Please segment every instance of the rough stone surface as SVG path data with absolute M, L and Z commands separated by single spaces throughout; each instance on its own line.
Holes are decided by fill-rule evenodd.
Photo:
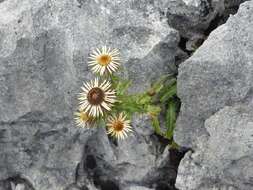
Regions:
M 185 48 L 192 51 L 199 39 L 205 39 L 205 34 L 217 17 L 229 8 L 234 10 L 243 0 L 234 1 L 220 0 L 149 0 L 76 0 L 72 1 L 64 0 L 0 0 L 0 190 L 117 190 L 152 190 L 173 189 L 177 172 L 178 161 L 183 156 L 183 152 L 169 151 L 154 133 L 146 116 L 138 116 L 133 120 L 134 132 L 126 141 L 117 142 L 107 137 L 103 128 L 87 130 L 74 128 L 73 113 L 77 105 L 76 96 L 83 81 L 93 77 L 87 66 L 87 57 L 93 48 L 105 45 L 120 49 L 124 71 L 121 75 L 134 81 L 130 92 L 139 92 L 149 86 L 151 81 L 166 73 L 176 73 L 178 65 L 189 56 L 186 50 L 178 48 L 179 38 L 191 38 Z M 180 67 L 178 91 L 183 103 L 180 117 L 177 124 L 176 140 L 181 145 L 196 148 L 197 154 L 204 159 L 221 155 L 217 161 L 195 160 L 205 167 L 201 169 L 192 165 L 190 154 L 185 157 L 180 168 L 177 185 L 183 188 L 216 188 L 215 184 L 217 179 L 217 188 L 237 188 L 237 186 L 227 187 L 233 182 L 243 181 L 242 189 L 252 184 L 251 165 L 252 158 L 247 148 L 249 136 L 243 134 L 234 123 L 239 122 L 249 133 L 250 108 L 231 106 L 232 112 L 226 108 L 212 117 L 211 116 L 226 105 L 233 105 L 236 101 L 253 105 L 252 94 L 252 56 L 253 49 L 252 42 L 252 1 L 244 4 L 238 14 L 213 33 L 200 49 Z M 229 151 L 218 150 L 217 143 L 218 134 L 228 134 L 223 140 L 238 139 L 242 142 L 235 144 L 224 142 Z M 213 167 L 215 168 L 207 175 L 211 182 L 201 186 L 205 169 Z M 238 152 L 246 158 L 233 156 L 235 163 L 229 157 L 238 147 L 243 149 Z M 230 120 L 233 128 L 240 136 L 235 136 L 228 127 Z M 218 124 L 222 125 L 218 132 L 212 130 Z M 205 144 L 202 138 L 210 143 Z M 242 175 L 246 171 L 249 175 Z M 209 151 L 204 151 L 203 146 Z M 193 175 L 195 180 L 190 180 Z M 242 113 L 237 110 L 243 109 Z
M 175 136 L 178 143 L 184 146 L 190 146 L 194 145 L 194 139 L 206 132 L 204 126 L 204 121 L 217 111 L 226 105 L 231 105 L 237 102 L 250 101 L 252 85 L 253 75 L 253 68 L 252 64 L 253 60 L 252 53 L 253 47 L 251 42 L 253 38 L 252 34 L 253 30 L 251 26 L 253 22 L 253 16 L 251 12 L 253 9 L 253 3 L 250 1 L 242 5 L 237 15 L 230 17 L 227 23 L 221 26 L 213 32 L 201 47 L 194 53 L 192 57 L 180 65 L 178 80 L 178 94 L 182 101 L 181 114 L 177 122 L 176 132 Z
M 198 148 L 193 154 L 188 152 L 182 161 L 178 172 L 177 187 L 182 190 L 207 190 L 211 189 L 232 190 L 247 190 L 252 189 L 253 185 L 253 111 L 253 107 L 239 105 L 237 106 L 229 106 L 224 108 L 208 119 L 205 123 L 205 128 L 207 131 L 207 135 L 202 135 L 197 138 L 198 144 Z
M 221 24 L 225 23 L 230 14 L 235 14 L 237 11 L 240 4 L 247 0 L 165 0 L 159 2 L 161 12 L 163 12 L 167 17 L 169 25 L 178 30 L 180 34 L 181 38 L 180 47 L 188 53 L 194 52 L 206 39 L 212 30 L 213 30 Z
M 187 38 L 191 38 L 195 36 L 203 36 L 204 32 L 209 26 L 211 22 L 217 15 L 222 14 L 225 9 L 224 0 L 215 0 L 211 1 L 207 0 L 165 0 L 160 3 L 161 8 L 167 16 L 169 24 L 178 30 L 183 37 Z
M 242 3 L 248 0 L 224 0 L 225 7 L 231 7 L 238 6 Z
M 132 186 L 127 190 L 154 190 L 149 188 L 138 186 Z
M 235 16 L 231 16 L 227 22 L 211 33 L 209 37 L 199 49 L 194 53 L 192 57 L 180 65 L 178 79 L 178 93 L 182 102 L 181 112 L 177 122 L 175 137 L 176 142 L 183 146 L 191 147 L 194 151 L 193 153 L 188 153 L 180 164 L 176 185 L 181 190 L 208 190 L 219 189 L 223 190 L 232 189 L 248 190 L 253 188 L 252 159 L 253 159 L 252 148 L 253 141 L 252 134 L 252 114 L 253 98 L 252 94 L 253 66 L 253 58 L 252 54 L 253 48 L 253 28 L 251 27 L 253 23 L 253 1 L 243 3 Z
M 173 189 L 177 169 L 170 166 L 171 161 L 169 151 L 165 147 L 153 133 L 149 126 L 148 121 L 142 118 L 138 121 L 134 120 L 134 123 L 137 125 L 133 134 L 129 136 L 127 141 L 122 141 L 116 142 L 112 139 L 108 139 L 103 128 L 101 128 L 93 135 L 88 140 L 84 149 L 84 155 L 78 169 L 78 176 L 77 183 L 81 186 L 89 183 L 89 179 L 93 179 L 96 187 L 103 189 L 130 189 L 132 190 L 136 188 L 136 190 L 143 188 L 159 189 L 160 186 L 164 186 L 168 189 Z M 139 184 L 139 187 L 135 185 Z M 141 183 L 143 187 L 140 186 Z
M 118 146 L 112 145 L 103 131 L 99 133 L 101 138 L 95 130 L 82 130 L 74 127 L 73 119 L 73 112 L 77 104 L 76 96 L 83 81 L 92 78 L 86 63 L 88 55 L 93 48 L 104 45 L 119 48 L 126 71 L 123 75 L 134 80 L 132 91 L 139 91 L 148 86 L 150 82 L 162 74 L 175 70 L 174 59 L 179 39 L 178 33 L 169 27 L 164 17 L 160 13 L 156 1 L 137 1 L 81 0 L 74 1 L 62 0 L 39 0 L 35 1 L 25 0 L 8 0 L 0 2 L 0 156 L 0 189 L 7 185 L 12 177 L 20 176 L 30 182 L 35 190 L 84 189 L 94 189 L 111 187 L 116 189 L 122 184 L 128 187 L 134 180 L 140 187 L 147 185 L 141 183 L 147 173 L 156 171 L 156 158 L 164 152 L 158 147 L 158 139 L 152 137 L 153 131 L 141 130 L 128 140 Z M 95 155 L 99 160 L 99 155 L 108 155 L 104 159 L 112 165 L 109 170 L 102 160 L 98 167 L 103 169 L 97 175 L 110 178 L 116 168 L 122 168 L 122 176 L 118 177 L 119 182 L 100 179 L 96 185 L 91 172 L 83 171 L 82 176 L 76 176 L 76 168 L 86 161 L 81 158 L 91 159 L 92 167 L 92 157 L 87 157 L 85 145 L 99 151 Z M 100 143 L 105 146 L 96 147 Z M 93 141 L 87 142 L 92 137 Z M 151 187 L 154 184 L 146 184 Z M 139 177 L 134 175 L 139 173 Z M 79 184 L 75 184 L 76 179 Z M 150 128 L 149 124 L 145 126 Z

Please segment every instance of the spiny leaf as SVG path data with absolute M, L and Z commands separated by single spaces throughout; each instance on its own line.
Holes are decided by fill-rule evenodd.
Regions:
M 158 106 L 152 105 L 148 105 L 146 109 L 148 113 L 152 116 L 158 116 L 160 114 L 161 110 L 162 109 Z
M 166 136 L 168 139 L 172 139 L 174 130 L 175 129 L 176 119 L 176 104 L 174 100 L 170 100 L 168 103 L 168 108 L 166 114 L 166 128 L 167 128 L 166 132 Z
M 116 75 L 112 74 L 113 75 L 110 75 L 111 80 L 116 82 L 120 80 L 120 77 Z
M 156 133 L 160 135 L 161 133 L 160 124 L 158 118 L 159 117 L 152 117 L 152 125 Z
M 147 94 L 146 93 L 141 95 L 137 98 L 136 102 L 139 104 L 144 105 L 145 105 L 149 104 L 151 101 L 152 97 L 151 97 Z
M 168 100 L 177 94 L 177 87 L 176 82 L 174 85 L 169 88 L 165 94 L 161 97 L 160 101 L 163 103 L 167 102 Z
M 157 103 L 161 102 L 161 98 L 164 97 L 173 86 L 176 85 L 176 80 L 177 79 L 173 78 L 167 81 L 163 84 L 161 89 L 160 89 L 158 93 L 154 94 L 156 95 L 154 97 L 153 95 L 152 102 L 156 104 Z M 164 103 L 166 100 L 163 102 Z
M 147 92 L 152 95 L 155 94 L 159 93 L 164 87 L 164 84 L 166 84 L 166 81 L 173 79 L 173 76 L 171 75 L 165 75 L 161 77 L 160 80 L 159 80 L 153 84 L 152 85 L 151 89 Z
M 131 84 L 131 81 L 119 81 L 117 87 L 116 85 L 116 89 L 117 95 L 121 95 L 125 94 L 127 90 Z
M 158 83 L 156 84 L 149 89 L 148 92 L 149 95 L 152 96 L 155 94 L 159 93 L 162 88 L 164 87 L 163 83 Z
M 119 96 L 118 98 L 118 102 L 115 104 L 114 109 L 116 109 L 118 111 L 124 111 L 128 114 L 132 114 L 138 112 L 136 113 L 141 113 L 145 112 L 143 110 L 143 106 L 139 105 L 136 101 L 137 97 L 136 95 L 130 95 L 128 96 Z

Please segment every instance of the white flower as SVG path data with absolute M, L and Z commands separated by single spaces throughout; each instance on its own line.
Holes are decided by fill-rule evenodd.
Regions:
M 110 116 L 108 119 L 107 128 L 107 134 L 111 134 L 110 135 L 117 138 L 118 139 L 124 139 L 129 135 L 126 133 L 132 132 L 132 127 L 130 125 L 130 120 L 128 120 L 126 119 L 126 115 L 124 113 L 120 113 L 119 115 Z
M 105 80 L 106 81 L 101 82 L 96 78 L 95 80 L 88 82 L 84 83 L 83 87 L 81 88 L 82 90 L 78 99 L 80 100 L 80 110 L 82 110 L 89 115 L 93 117 L 99 117 L 100 115 L 104 116 L 104 111 L 110 111 L 112 107 L 116 100 L 116 98 L 115 91 L 111 89 L 111 85 L 109 81 Z
M 106 73 L 110 73 L 111 74 L 116 71 L 119 67 L 120 63 L 119 62 L 120 60 L 119 53 L 118 49 L 110 49 L 105 46 L 100 49 L 93 50 L 93 51 L 90 55 L 89 60 L 90 58 L 89 65 L 90 67 L 91 65 L 91 70 L 95 73 L 102 75 Z

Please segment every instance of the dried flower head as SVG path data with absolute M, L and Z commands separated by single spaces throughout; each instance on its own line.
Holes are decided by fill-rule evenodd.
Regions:
M 89 115 L 93 117 L 99 117 L 100 115 L 104 116 L 104 111 L 110 111 L 112 107 L 116 100 L 116 98 L 115 91 L 111 89 L 111 85 L 109 81 L 105 80 L 106 81 L 101 82 L 96 78 L 95 80 L 88 82 L 84 83 L 82 89 L 81 87 L 82 91 L 78 99 L 80 100 L 80 109 L 82 110 Z
M 74 117 L 76 125 L 79 127 L 83 128 L 87 127 L 91 127 L 94 123 L 94 118 L 83 111 L 79 111 L 81 110 L 78 111 L 74 113 L 75 119 Z
M 110 135 L 117 138 L 118 139 L 124 139 L 129 135 L 126 133 L 132 132 L 132 127 L 130 125 L 130 120 L 127 120 L 125 114 L 121 112 L 119 115 L 110 116 L 108 119 L 107 128 L 107 134 L 111 134 Z
M 106 73 L 110 73 L 111 74 L 116 71 L 119 67 L 120 63 L 119 64 L 120 59 L 119 57 L 119 53 L 118 49 L 110 49 L 105 46 L 100 49 L 98 49 L 98 48 L 91 53 L 89 59 L 91 60 L 87 63 L 89 63 L 89 66 L 91 66 L 91 70 L 95 73 L 102 75 Z

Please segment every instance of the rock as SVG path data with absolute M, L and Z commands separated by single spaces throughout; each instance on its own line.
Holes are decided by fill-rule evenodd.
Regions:
M 25 190 L 25 185 L 23 184 L 17 184 L 15 190 Z
M 23 177 L 16 175 L 18 176 L 11 177 L 7 179 L 3 180 L 0 181 L 0 190 L 34 190 L 34 189 L 31 183 L 26 179 L 22 178 Z
M 70 184 L 69 186 L 64 189 L 65 190 L 90 190 L 85 186 L 79 187 L 78 185 L 74 184 Z
M 178 79 L 178 94 L 182 101 L 181 112 L 177 121 L 177 125 L 175 134 L 175 138 L 178 143 L 183 146 L 192 147 L 196 145 L 195 141 L 196 137 L 206 133 L 204 126 L 204 121 L 220 109 L 227 105 L 232 105 L 237 102 L 251 101 L 251 92 L 253 76 L 253 69 L 252 65 L 253 57 L 251 56 L 252 48 L 251 42 L 253 39 L 251 23 L 253 23 L 253 17 L 250 11 L 253 9 L 253 3 L 251 2 L 244 3 L 236 16 L 231 16 L 227 23 L 221 26 L 213 32 L 200 48 L 190 58 L 180 65 Z
M 239 105 L 237 106 L 225 107 L 205 121 L 205 128 L 207 131 L 207 135 L 199 136 L 197 139 L 199 148 L 193 153 L 189 152 L 181 162 L 178 173 L 177 182 L 176 186 L 182 190 L 201 190 L 216 189 L 247 190 L 252 189 L 253 185 L 252 177 L 253 179 L 253 137 L 253 108 L 250 106 L 245 106 Z
M 138 188 L 129 184 L 142 184 L 144 188 L 158 187 L 162 183 L 167 186 L 170 185 L 171 180 L 175 179 L 176 175 L 172 166 L 170 168 L 170 159 L 168 151 L 163 144 L 160 143 L 156 136 L 143 134 L 140 131 L 144 128 L 149 126 L 136 126 L 135 131 L 132 135 L 128 137 L 127 141 L 122 141 L 116 142 L 112 139 L 108 139 L 103 128 L 99 128 L 97 132 L 88 139 L 84 149 L 83 161 L 80 165 L 78 172 L 80 177 L 76 181 L 81 185 L 89 183 L 86 179 L 92 179 L 97 187 L 101 189 L 122 189 L 126 190 L 136 188 Z
M 249 0 L 225 0 L 224 3 L 226 8 L 230 8 L 233 7 L 238 6 L 244 2 Z
M 82 146 L 89 133 L 84 132 L 77 128 L 69 129 L 65 126 L 73 127 L 74 124 L 68 119 L 56 120 L 50 120 L 50 118 L 44 118 L 43 113 L 39 112 L 34 112 L 21 117 L 21 118 L 10 123 L 2 124 L 1 129 L 2 138 L 1 145 L 1 178 L 5 178 L 13 176 L 17 173 L 21 173 L 28 178 L 35 188 L 42 189 L 47 187 L 53 189 L 59 186 L 64 186 L 67 180 L 74 180 L 75 172 L 75 168 L 80 160 Z
M 181 38 L 180 43 L 185 40 L 185 47 L 181 47 L 185 52 L 191 53 L 195 51 L 206 39 L 211 32 L 220 25 L 224 24 L 227 20 L 230 15 L 236 13 L 238 9 L 240 4 L 247 0 L 166 0 L 159 2 L 159 5 L 161 10 L 167 17 L 169 25 L 178 30 L 180 34 Z
M 0 190 L 12 190 L 11 183 L 9 181 L 3 180 L 1 181 L 0 182 Z
M 180 32 L 180 35 L 186 38 L 204 38 L 205 32 L 208 28 L 210 24 L 215 18 L 217 15 L 222 14 L 225 8 L 224 5 L 224 0 L 215 0 L 211 1 L 207 0 L 168 0 L 164 1 L 161 1 L 160 4 L 161 9 L 167 16 L 169 24 Z
M 197 51 L 190 58 L 180 65 L 178 79 L 178 93 L 182 103 L 180 116 L 177 121 L 177 125 L 175 133 L 175 141 L 182 146 L 193 148 L 193 153 L 189 152 L 184 158 L 180 164 L 177 178 L 176 185 L 180 190 L 238 189 L 243 190 L 253 189 L 252 174 L 252 131 L 253 124 L 252 119 L 252 113 L 253 99 L 252 92 L 253 68 L 252 64 L 253 60 L 252 54 L 253 28 L 252 30 L 253 18 L 253 2 L 249 1 L 241 5 L 237 14 L 230 17 L 227 23 L 217 28 Z
M 166 18 L 160 14 L 157 2 L 140 0 L 130 1 L 125 0 L 117 1 L 101 1 L 85 0 L 70 1 L 64 0 L 60 1 L 40 0 L 35 1 L 25 0 L 14 0 L 10 1 L 0 1 L 0 121 L 0 180 L 5 180 L 18 174 L 22 175 L 33 185 L 34 189 L 45 190 L 57 190 L 67 188 L 70 184 L 75 183 L 75 178 L 85 178 L 85 176 L 76 176 L 76 169 L 82 162 L 84 145 L 91 143 L 85 142 L 91 138 L 96 130 L 83 130 L 74 127 L 73 113 L 77 105 L 76 96 L 83 81 L 93 77 L 87 66 L 87 58 L 92 49 L 104 45 L 119 48 L 126 70 L 124 76 L 133 79 L 132 92 L 139 91 L 149 86 L 150 82 L 163 74 L 170 72 L 175 72 L 175 55 L 179 38 L 178 33 L 167 25 Z M 128 180 L 136 180 L 132 174 L 138 172 L 141 179 L 153 166 L 157 156 L 162 153 L 152 152 L 157 150 L 158 139 L 151 140 L 150 131 L 145 131 L 146 135 L 141 135 L 139 140 L 134 136 L 118 147 L 112 148 L 103 130 L 102 144 L 108 145 L 103 147 L 109 158 L 114 160 L 113 166 L 127 168 L 128 163 L 132 164 L 121 179 L 125 184 Z M 93 179 L 84 179 L 87 183 L 82 186 L 93 187 Z M 104 186 L 116 185 L 110 181 L 104 183 Z M 148 155 L 144 160 L 140 159 L 140 155 Z M 115 158 L 115 151 L 119 152 L 119 158 Z M 135 152 L 139 153 L 132 156 L 127 155 Z M 97 156 L 103 153 L 96 152 Z M 93 145 L 96 146 L 96 140 Z
M 140 186 L 130 186 L 130 188 L 126 190 L 154 190 L 152 189 Z

